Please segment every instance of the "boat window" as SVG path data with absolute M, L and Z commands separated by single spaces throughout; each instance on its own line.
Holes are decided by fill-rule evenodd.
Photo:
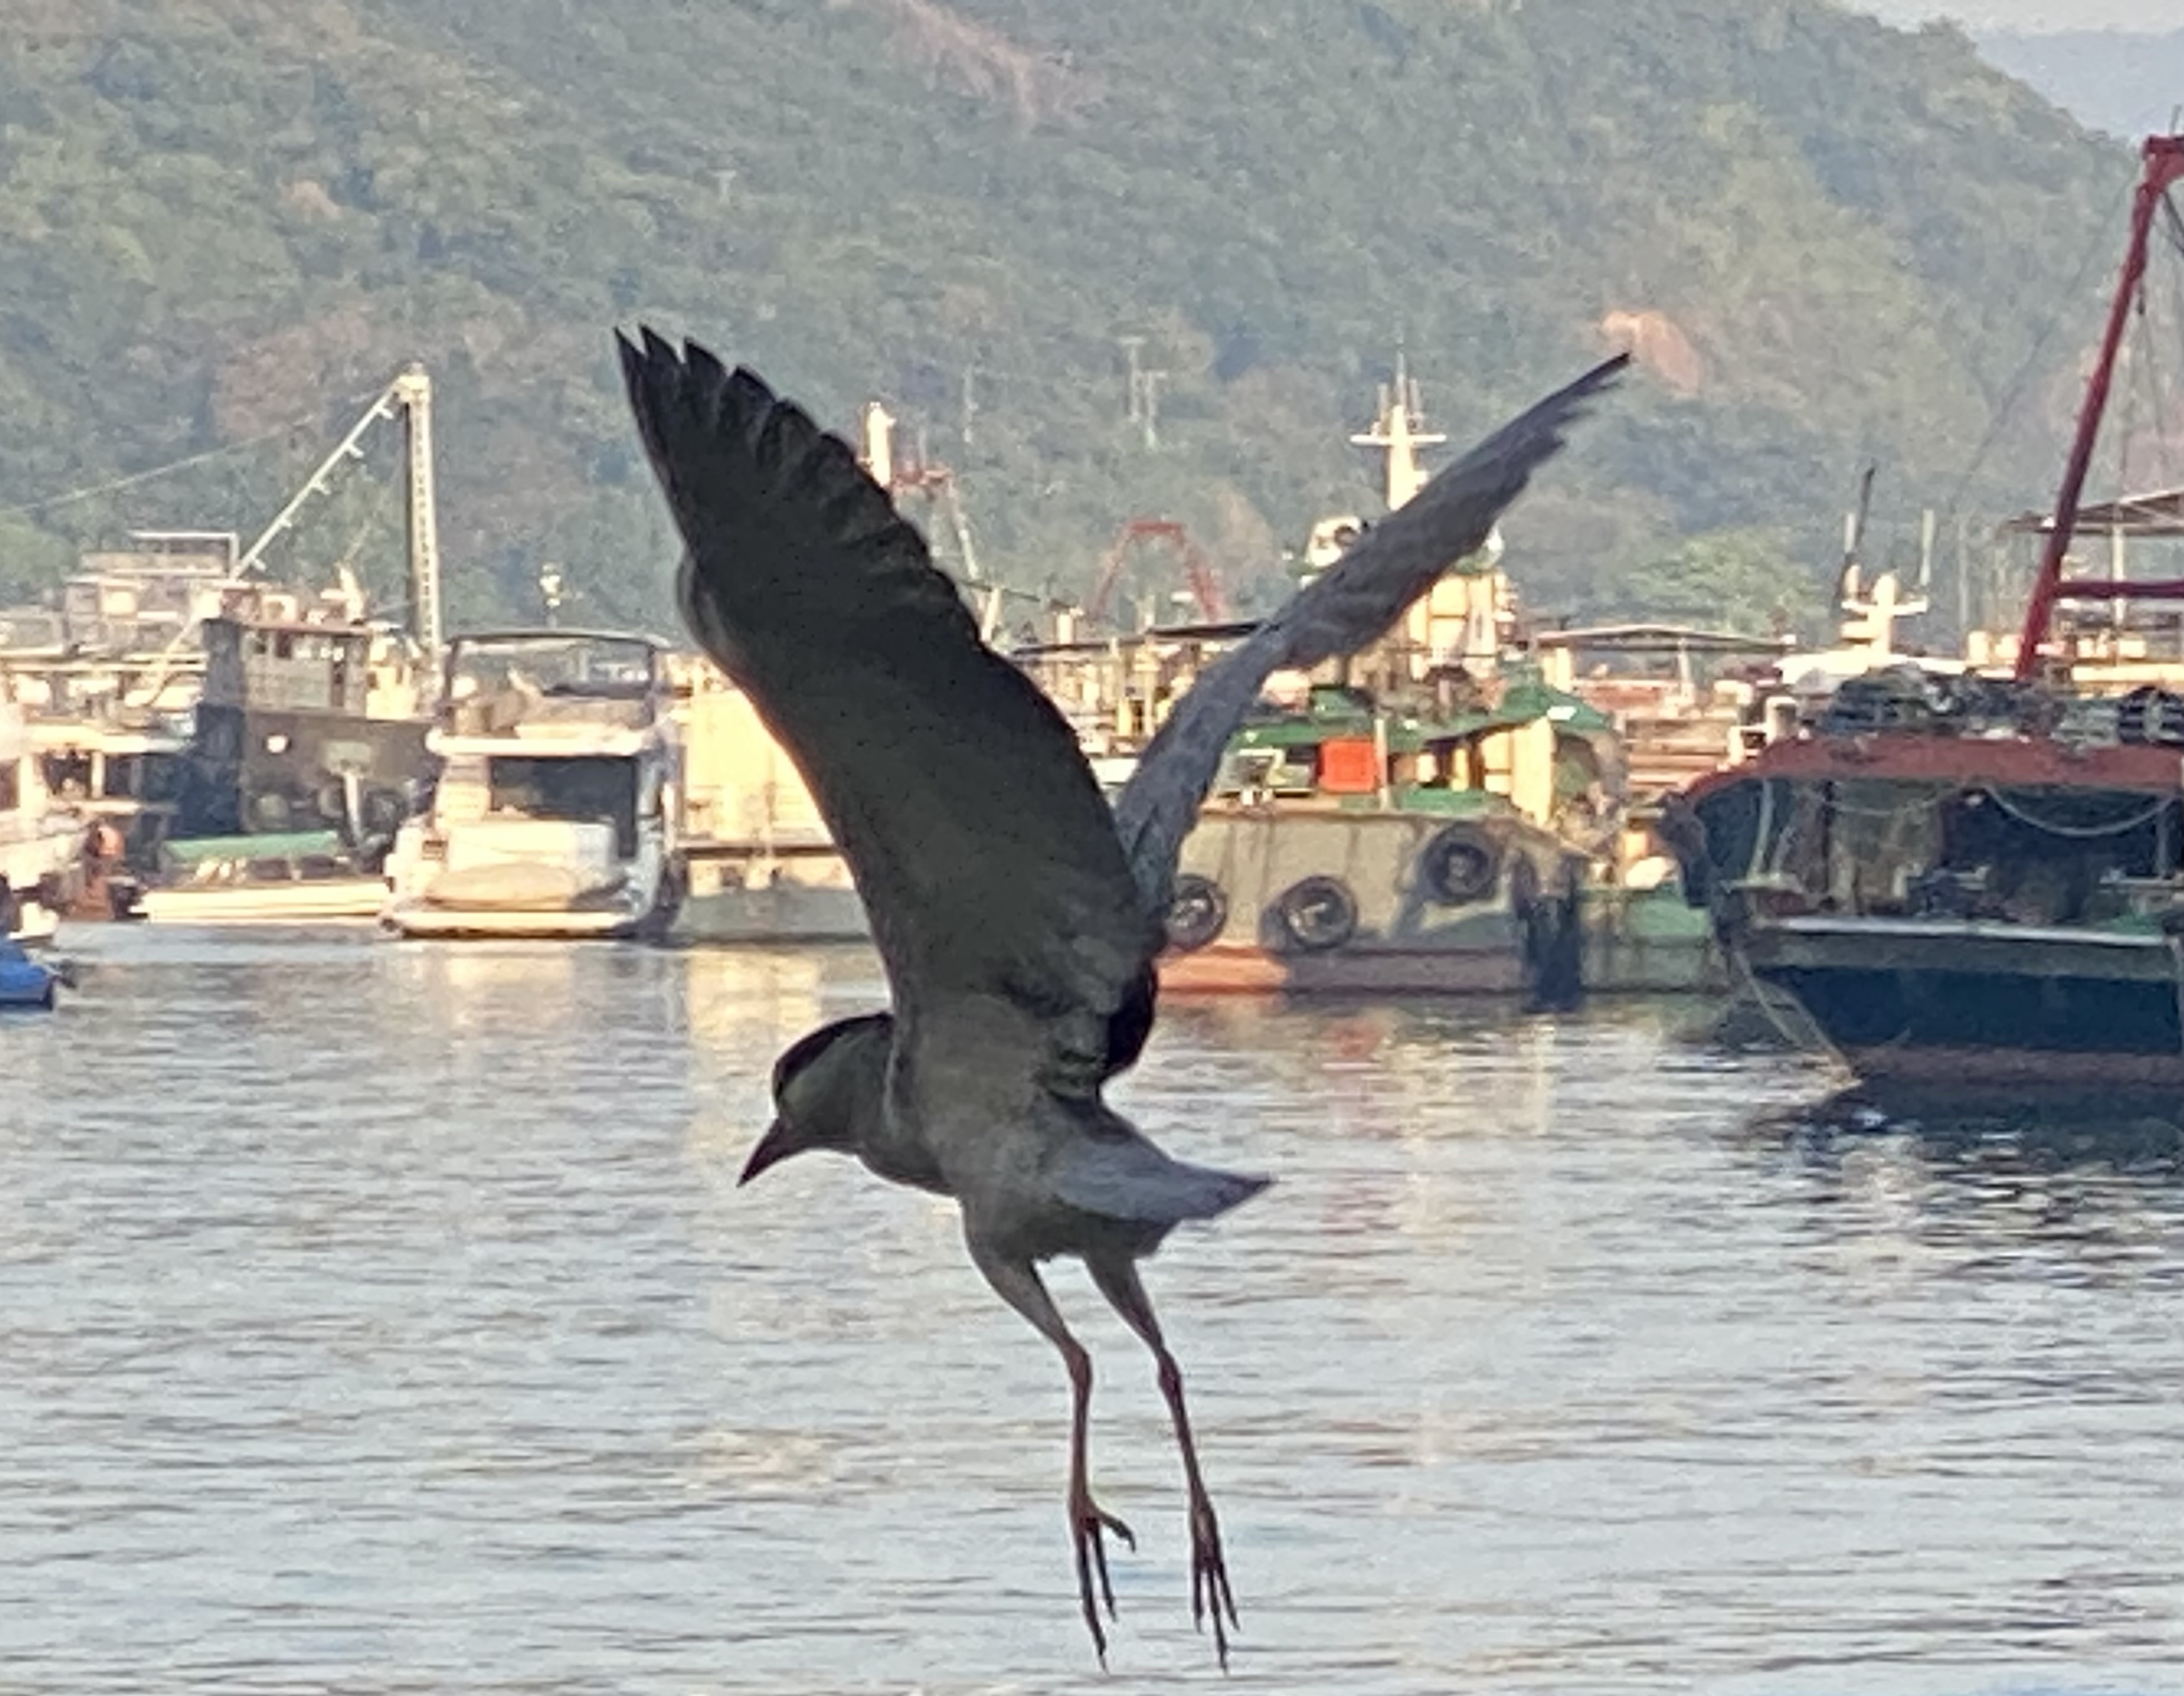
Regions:
M 180 795 L 182 763 L 176 756 L 164 753 L 109 755 L 105 766 L 104 794 L 107 798 L 159 801 L 176 800 Z
M 621 756 L 493 756 L 489 762 L 489 812 L 564 821 L 608 823 L 615 826 L 616 855 L 627 859 L 637 852 L 638 762 Z
M 92 761 L 89 753 L 73 750 L 46 753 L 41 758 L 43 778 L 47 791 L 54 796 L 71 799 L 86 797 L 91 795 Z
M 15 812 L 21 806 L 21 789 L 20 762 L 11 761 L 0 763 L 0 812 Z
M 652 645 L 637 638 L 543 633 L 530 636 L 460 639 L 450 658 L 451 680 L 457 697 L 514 689 L 533 696 L 642 700 L 658 686 Z

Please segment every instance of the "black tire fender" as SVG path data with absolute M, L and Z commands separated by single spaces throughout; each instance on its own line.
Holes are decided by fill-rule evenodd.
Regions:
M 1418 873 L 1424 888 L 1436 902 L 1450 906 L 1463 906 L 1489 898 L 1496 886 L 1502 872 L 1502 850 L 1491 834 L 1475 825 L 1460 823 L 1448 825 L 1430 840 L 1418 857 Z
M 1277 899 L 1272 911 L 1288 944 L 1300 951 L 1318 952 L 1340 947 L 1355 934 L 1360 914 L 1355 896 L 1345 883 L 1333 877 L 1317 875 L 1301 879 Z
M 1168 947 L 1178 953 L 1190 953 L 1212 943 L 1226 927 L 1229 906 L 1225 894 L 1216 882 L 1200 874 L 1185 873 L 1177 876 L 1163 923 Z

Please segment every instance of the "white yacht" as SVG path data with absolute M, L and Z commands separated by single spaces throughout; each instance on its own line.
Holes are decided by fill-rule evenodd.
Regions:
M 610 938 L 663 934 L 680 907 L 685 880 L 677 823 L 682 751 L 671 716 L 665 646 L 647 636 L 546 628 L 457 637 L 448 647 L 441 708 L 426 745 L 437 768 L 427 803 L 402 826 L 385 868 L 390 893 L 381 916 L 383 927 L 409 937 Z

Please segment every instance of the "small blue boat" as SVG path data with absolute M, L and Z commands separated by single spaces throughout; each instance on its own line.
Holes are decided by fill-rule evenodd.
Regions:
M 50 1010 L 55 1006 L 60 974 L 31 957 L 18 943 L 0 936 L 0 1007 L 32 1007 Z

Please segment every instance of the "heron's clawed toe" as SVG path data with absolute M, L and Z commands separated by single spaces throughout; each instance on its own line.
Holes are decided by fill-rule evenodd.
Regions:
M 1098 1616 L 1101 1603 L 1111 1621 L 1117 1615 L 1102 1533 L 1110 1532 L 1134 1552 L 1134 1535 L 1124 1522 L 1098 1507 L 1088 1494 L 1073 1499 L 1069 1506 L 1082 1610 L 1103 1668 L 1106 1663 L 1106 1641 Z M 1094 1584 L 1097 1581 L 1096 1600 Z
M 1228 1667 L 1228 1630 L 1240 1624 L 1223 1558 L 1217 1521 L 1211 1501 L 1202 1496 L 1191 1504 L 1190 1525 L 1192 1544 L 1192 1608 L 1194 1625 L 1202 1631 L 1206 1615 L 1211 1615 L 1218 1660 L 1224 1672 Z

